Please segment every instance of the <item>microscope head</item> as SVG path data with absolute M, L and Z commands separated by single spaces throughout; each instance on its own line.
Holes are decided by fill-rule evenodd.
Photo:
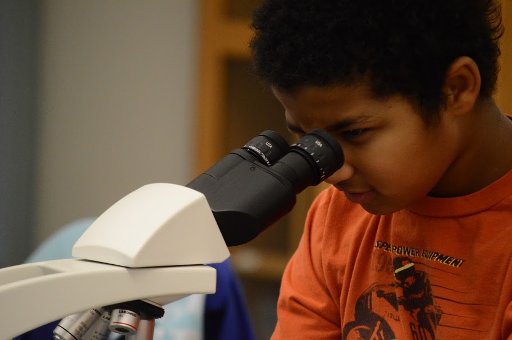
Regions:
M 107 210 L 91 225 L 74 245 L 72 253 L 74 257 L 133 268 L 140 267 L 152 267 L 217 263 L 229 258 L 229 253 L 205 196 L 198 191 L 179 185 L 163 183 L 154 183 L 142 187 L 125 196 Z

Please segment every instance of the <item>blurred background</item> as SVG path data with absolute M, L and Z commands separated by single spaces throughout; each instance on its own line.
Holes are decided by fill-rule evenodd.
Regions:
M 84 217 L 97 216 L 121 197 L 147 183 L 162 182 L 185 184 L 232 149 L 240 146 L 262 130 L 270 128 L 286 134 L 279 105 L 252 74 L 248 44 L 251 33 L 249 26 L 250 14 L 259 0 L 98 0 L 78 1 L 56 0 L 0 0 L 0 267 L 21 263 L 40 242 L 65 224 Z M 307 207 L 318 189 L 311 189 L 302 194 L 294 212 L 249 245 L 232 248 L 234 265 L 244 285 L 253 323 L 259 339 L 268 339 L 275 321 L 275 308 L 281 272 L 298 241 Z M 507 32 L 503 40 L 502 70 L 496 99 L 505 112 L 512 113 L 512 32 Z M 512 31 L 512 0 L 503 0 L 505 24 Z

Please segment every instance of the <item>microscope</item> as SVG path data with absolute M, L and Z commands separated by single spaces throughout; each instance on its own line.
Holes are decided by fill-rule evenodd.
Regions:
M 155 320 L 164 315 L 162 306 L 192 294 L 215 294 L 216 272 L 208 264 L 221 262 L 229 257 L 229 247 L 248 243 L 294 207 L 296 195 L 307 187 L 319 184 L 343 165 L 343 152 L 335 139 L 323 130 L 315 130 L 303 136 L 291 146 L 278 133 L 268 130 L 258 135 L 241 148 L 232 151 L 210 168 L 185 186 L 166 183 L 155 183 L 146 185 L 125 196 L 100 215 L 73 246 L 72 259 L 55 260 L 9 267 L 0 270 L 0 300 L 3 307 L 0 312 L 0 339 L 8 339 L 55 320 L 61 320 L 53 333 L 55 340 L 107 339 L 111 333 L 117 333 L 127 339 L 152 339 Z

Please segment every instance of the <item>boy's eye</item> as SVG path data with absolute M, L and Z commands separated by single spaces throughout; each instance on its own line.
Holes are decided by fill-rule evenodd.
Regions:
M 345 131 L 342 133 L 344 138 L 347 140 L 353 140 L 364 135 L 367 131 L 367 129 L 360 128 L 362 129 L 354 129 Z

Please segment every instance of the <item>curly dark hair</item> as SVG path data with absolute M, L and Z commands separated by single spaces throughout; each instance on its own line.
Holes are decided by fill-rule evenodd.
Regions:
M 254 12 L 252 26 L 255 32 L 251 45 L 256 72 L 263 81 L 282 90 L 291 92 L 303 86 L 349 85 L 359 83 L 367 84 L 376 97 L 387 97 L 393 95 L 402 95 L 418 107 L 426 120 L 430 120 L 445 105 L 441 89 L 447 69 L 454 60 L 464 55 L 473 59 L 478 66 L 482 81 L 480 98 L 491 96 L 495 88 L 498 70 L 499 40 L 503 33 L 500 3 L 495 0 L 267 0 Z

